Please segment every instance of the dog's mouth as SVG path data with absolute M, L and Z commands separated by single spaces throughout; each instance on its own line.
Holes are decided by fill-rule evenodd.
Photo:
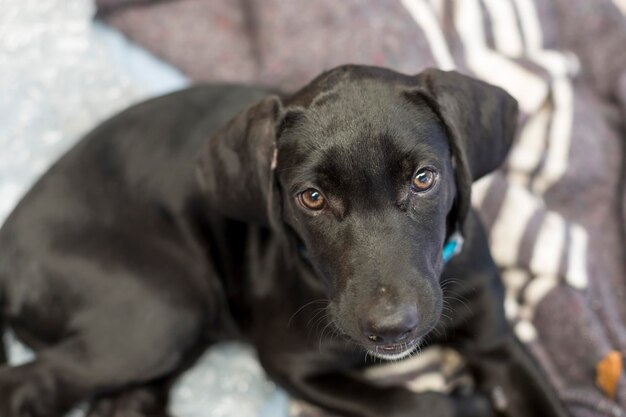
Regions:
M 389 344 L 387 345 L 370 346 L 366 348 L 370 354 L 381 359 L 394 361 L 402 359 L 411 355 L 420 346 L 421 338 L 417 337 L 402 343 Z

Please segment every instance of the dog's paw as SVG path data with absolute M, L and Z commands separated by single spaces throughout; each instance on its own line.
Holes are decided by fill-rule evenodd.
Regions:
M 494 408 L 492 400 L 489 396 L 478 393 L 453 393 L 452 397 L 455 404 L 455 417 L 496 417 L 499 415 Z
M 46 381 L 33 375 L 22 375 L 20 368 L 7 368 L 0 371 L 0 417 L 57 417 L 57 408 L 53 400 L 52 388 L 47 386 Z
M 124 392 L 112 397 L 103 398 L 95 401 L 88 413 L 86 417 L 170 417 L 166 410 L 166 406 L 165 402 L 151 391 L 146 389 L 135 389 L 135 390 Z

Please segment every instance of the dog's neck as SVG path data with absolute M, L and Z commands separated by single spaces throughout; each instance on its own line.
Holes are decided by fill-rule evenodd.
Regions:
M 442 255 L 444 263 L 448 263 L 452 258 L 461 252 L 464 243 L 464 239 L 459 229 L 457 229 L 449 236 L 445 243 L 443 248 Z M 299 241 L 298 244 L 298 250 L 300 257 L 310 263 L 308 253 L 306 247 L 303 242 Z
M 444 263 L 448 263 L 453 257 L 461 252 L 464 243 L 464 239 L 459 229 L 456 229 L 452 234 L 446 241 L 444 245 L 442 255 Z

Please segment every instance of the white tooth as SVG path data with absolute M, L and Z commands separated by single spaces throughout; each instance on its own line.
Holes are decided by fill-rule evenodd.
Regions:
M 370 354 L 379 358 L 392 361 L 402 359 L 408 356 L 413 352 L 414 348 L 410 348 L 400 353 L 394 354 L 387 354 L 380 352 L 378 352 L 370 351 Z

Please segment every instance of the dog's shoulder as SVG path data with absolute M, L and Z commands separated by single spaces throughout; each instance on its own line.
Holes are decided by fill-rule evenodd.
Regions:
M 203 199 L 195 178 L 194 165 L 198 149 L 216 130 L 239 111 L 266 96 L 269 92 L 261 88 L 227 85 L 199 85 L 136 104 L 103 122 L 86 135 L 72 148 L 49 168 L 19 202 L 0 229 L 0 249 L 4 254 L 21 253 L 32 259 L 47 258 L 60 251 L 71 242 L 76 242 L 76 247 L 85 247 L 106 235 L 114 235 L 115 229 L 121 233 L 118 240 L 124 241 L 122 231 L 141 229 L 137 239 L 146 234 L 142 230 L 156 229 L 152 225 L 178 221 L 175 217 L 187 215 L 190 206 L 197 205 Z M 16 259 L 12 261 L 7 256 L 2 265 L 21 263 Z

